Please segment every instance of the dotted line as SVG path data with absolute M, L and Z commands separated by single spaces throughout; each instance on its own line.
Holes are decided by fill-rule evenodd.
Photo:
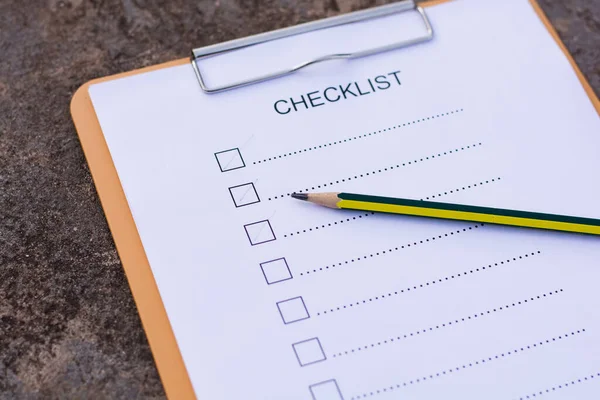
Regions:
M 400 128 L 416 124 L 457 113 L 463 112 L 463 108 L 419 119 L 409 122 L 393 126 L 380 130 L 344 139 L 295 151 L 271 157 L 258 161 L 254 161 L 253 165 L 264 163 L 294 155 L 335 145 L 373 136 Z
M 482 145 L 482 142 L 435 154 L 403 163 L 394 165 L 364 173 L 334 181 L 313 186 L 309 188 L 298 190 L 296 192 L 300 193 L 322 188 L 336 184 L 342 183 L 348 181 L 354 180 L 379 173 L 414 164 L 428 160 L 437 158 L 469 149 L 477 147 Z M 268 198 L 269 201 L 286 197 L 291 195 L 292 192 L 273 196 Z
M 287 234 L 282 235 L 284 238 L 293 236 L 298 234 L 312 232 L 313 230 L 317 230 L 333 226 L 354 220 L 360 219 L 376 214 L 373 212 L 367 212 L 359 215 L 334 222 L 325 224 L 311 228 L 301 230 Z
M 352 354 L 384 345 L 397 343 L 398 341 L 423 334 L 429 332 L 472 320 L 482 317 L 486 315 L 516 307 L 536 300 L 545 298 L 563 292 L 563 289 L 559 289 L 520 301 L 509 304 L 471 315 L 427 328 L 404 334 L 381 341 L 362 346 L 352 349 L 332 354 L 334 358 Z
M 359 261 L 383 255 L 422 244 L 458 234 L 484 226 L 484 224 L 477 224 L 471 226 L 435 236 L 396 247 L 383 250 L 373 253 L 346 260 L 310 270 L 305 271 L 300 273 L 299 276 L 302 276 L 324 271 L 350 264 Z
M 349 218 L 343 219 L 336 222 L 324 224 L 311 228 L 300 230 L 283 235 L 284 238 L 290 237 L 292 236 L 310 232 L 344 223 L 370 216 L 376 214 L 373 212 L 366 213 Z M 427 200 L 457 192 L 470 189 L 479 186 L 493 182 L 499 181 L 502 178 L 498 177 L 499 178 L 495 178 L 477 183 L 445 192 L 430 196 L 419 200 Z
M 528 253 L 521 256 L 510 258 L 496 263 L 462 272 L 455 275 L 447 276 L 443 278 L 434 279 L 434 280 L 396 291 L 362 300 L 349 304 L 336 307 L 316 313 L 317 316 L 319 316 L 333 313 L 337 311 L 342 311 L 347 309 L 351 309 L 358 306 L 368 304 L 374 301 L 381 300 L 402 294 L 403 293 L 433 285 L 471 274 L 483 271 L 515 261 L 534 256 L 541 253 L 541 251 Z
M 459 188 L 454 189 L 447 192 L 437 193 L 439 194 L 432 195 L 420 200 L 428 200 L 454 193 L 466 190 L 494 182 L 498 181 L 502 178 L 499 177 L 498 178 L 494 178 L 490 180 L 482 181 L 481 182 L 466 186 Z
M 554 392 L 560 389 L 575 385 L 575 384 L 582 383 L 586 381 L 591 380 L 597 377 L 600 377 L 600 373 L 595 373 L 576 380 L 572 380 L 572 381 L 543 390 L 519 398 L 519 400 L 531 399 L 549 393 Z
M 504 352 L 490 357 L 486 357 L 475 361 L 444 370 L 411 380 L 389 386 L 359 395 L 352 397 L 351 400 L 354 400 L 366 398 L 376 395 L 387 393 L 398 389 L 441 377 L 469 368 L 471 368 L 481 364 L 484 364 L 511 356 L 516 354 L 521 353 L 564 339 L 575 336 L 586 331 L 583 329 L 579 330 L 570 332 L 559 336 L 544 340 L 525 346 Z

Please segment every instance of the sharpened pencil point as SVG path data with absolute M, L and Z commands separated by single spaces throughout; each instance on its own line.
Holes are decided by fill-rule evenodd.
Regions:
M 291 194 L 291 197 L 297 199 L 307 201 L 308 199 L 308 194 L 304 193 L 297 193 L 295 192 Z

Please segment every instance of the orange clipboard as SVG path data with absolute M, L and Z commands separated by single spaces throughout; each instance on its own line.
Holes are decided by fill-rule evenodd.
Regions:
M 106 143 L 88 91 L 90 85 L 160 69 L 183 65 L 191 61 L 187 58 L 92 80 L 81 86 L 75 93 L 71 102 L 71 114 L 91 172 L 111 232 L 134 298 L 161 379 L 168 398 L 175 399 L 196 399 L 195 394 L 166 312 L 156 283 L 116 170 Z M 540 7 L 535 0 L 529 0 L 532 6 L 550 33 L 567 57 L 596 110 L 600 115 L 600 101 Z M 423 7 L 433 6 L 450 0 L 432 0 L 419 5 Z

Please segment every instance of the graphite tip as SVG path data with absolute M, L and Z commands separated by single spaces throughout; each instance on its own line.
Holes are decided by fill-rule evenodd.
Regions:
M 306 201 L 307 199 L 308 201 L 308 194 L 304 193 L 297 193 L 295 192 L 291 194 L 291 197 L 297 199 Z

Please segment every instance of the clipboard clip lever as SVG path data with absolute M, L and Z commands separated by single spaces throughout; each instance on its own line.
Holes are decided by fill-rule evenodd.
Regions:
M 306 23 L 273 31 L 233 40 L 192 50 L 191 62 L 201 88 L 207 94 L 217 93 L 267 81 L 288 75 L 311 65 L 326 61 L 345 59 L 355 59 L 414 45 L 431 40 L 434 36 L 434 32 L 430 22 L 423 8 L 415 4 L 414 0 L 406 0 L 400 2 Z M 221 86 L 209 87 L 205 84 L 203 77 L 198 65 L 199 61 L 206 58 L 271 41 L 309 32 L 386 16 L 407 11 L 416 11 L 420 14 L 426 29 L 426 33 L 418 37 L 399 41 L 386 45 L 350 53 L 341 53 L 322 56 L 303 62 L 290 68 Z

